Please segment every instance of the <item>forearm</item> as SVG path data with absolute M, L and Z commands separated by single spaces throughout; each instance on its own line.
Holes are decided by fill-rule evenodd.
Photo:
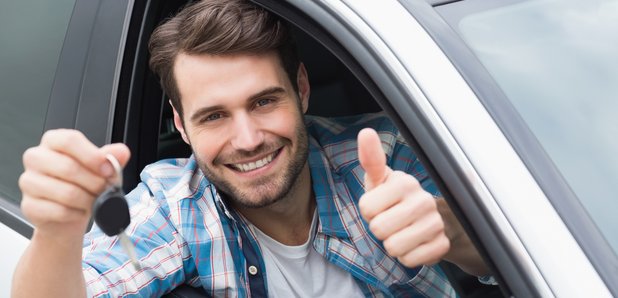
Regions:
M 18 263 L 13 279 L 12 292 L 11 297 L 86 297 L 85 283 L 81 267 L 81 253 L 82 245 L 81 238 L 61 239 L 42 235 L 35 231 L 30 244 Z
M 466 272 L 476 276 L 482 276 L 490 274 L 488 267 L 486 266 L 477 250 L 472 243 L 465 231 L 446 203 L 445 199 L 437 199 L 438 210 L 444 220 L 445 226 L 445 232 L 451 243 L 449 252 L 444 257 L 443 259 L 456 265 Z

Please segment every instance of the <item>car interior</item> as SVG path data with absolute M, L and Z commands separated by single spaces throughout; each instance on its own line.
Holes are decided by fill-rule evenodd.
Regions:
M 132 189 L 139 182 L 139 173 L 144 166 L 157 160 L 167 158 L 188 157 L 191 153 L 189 146 L 185 144 L 174 126 L 172 109 L 161 89 L 158 80 L 148 68 L 148 58 L 147 43 L 149 35 L 156 26 L 183 6 L 188 1 L 147 1 L 148 3 L 135 3 L 144 7 L 134 7 L 134 14 L 144 14 L 133 19 L 141 20 L 140 24 L 131 24 L 125 54 L 133 59 L 125 59 L 120 81 L 119 94 L 116 105 L 116 116 L 111 140 L 125 142 L 134 154 L 125 170 L 124 183 L 126 190 Z M 380 111 L 384 108 L 388 112 L 388 106 L 378 104 L 385 101 L 382 94 L 375 86 L 371 86 L 371 81 L 361 68 L 350 62 L 351 56 L 341 49 L 337 50 L 327 38 L 316 38 L 316 32 L 309 33 L 295 22 L 291 22 L 300 57 L 307 69 L 311 86 L 311 92 L 308 114 L 323 116 L 341 116 Z M 447 274 L 457 292 L 463 297 L 500 297 L 498 288 L 480 284 L 477 279 L 464 273 L 455 266 L 442 261 L 441 266 Z M 186 286 L 182 286 L 165 297 L 207 297 L 203 291 Z

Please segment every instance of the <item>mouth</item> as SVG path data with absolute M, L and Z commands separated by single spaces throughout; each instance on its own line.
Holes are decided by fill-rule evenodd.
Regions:
M 271 163 L 276 157 L 280 153 L 281 149 L 279 149 L 258 160 L 252 161 L 253 162 L 239 163 L 227 164 L 228 167 L 232 169 L 243 173 L 253 171 L 264 167 Z

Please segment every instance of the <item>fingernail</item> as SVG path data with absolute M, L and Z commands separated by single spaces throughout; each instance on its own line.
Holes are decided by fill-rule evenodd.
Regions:
M 110 177 L 114 174 L 114 170 L 112 166 L 109 162 L 106 162 L 102 164 L 100 170 L 102 175 L 106 177 Z

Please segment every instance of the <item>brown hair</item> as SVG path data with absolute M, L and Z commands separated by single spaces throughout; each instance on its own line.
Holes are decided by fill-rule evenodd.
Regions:
M 151 68 L 160 78 L 161 85 L 165 93 L 170 97 L 172 104 L 182 117 L 182 107 L 180 103 L 180 94 L 175 81 L 173 70 L 175 59 L 179 53 L 194 54 L 224 55 L 229 54 L 262 54 L 272 51 L 276 51 L 294 89 L 298 91 L 296 79 L 299 62 L 295 44 L 292 38 L 287 25 L 280 19 L 262 8 L 243 0 L 202 0 L 189 4 L 176 15 L 158 27 L 152 34 L 149 45 L 151 55 L 149 63 Z

